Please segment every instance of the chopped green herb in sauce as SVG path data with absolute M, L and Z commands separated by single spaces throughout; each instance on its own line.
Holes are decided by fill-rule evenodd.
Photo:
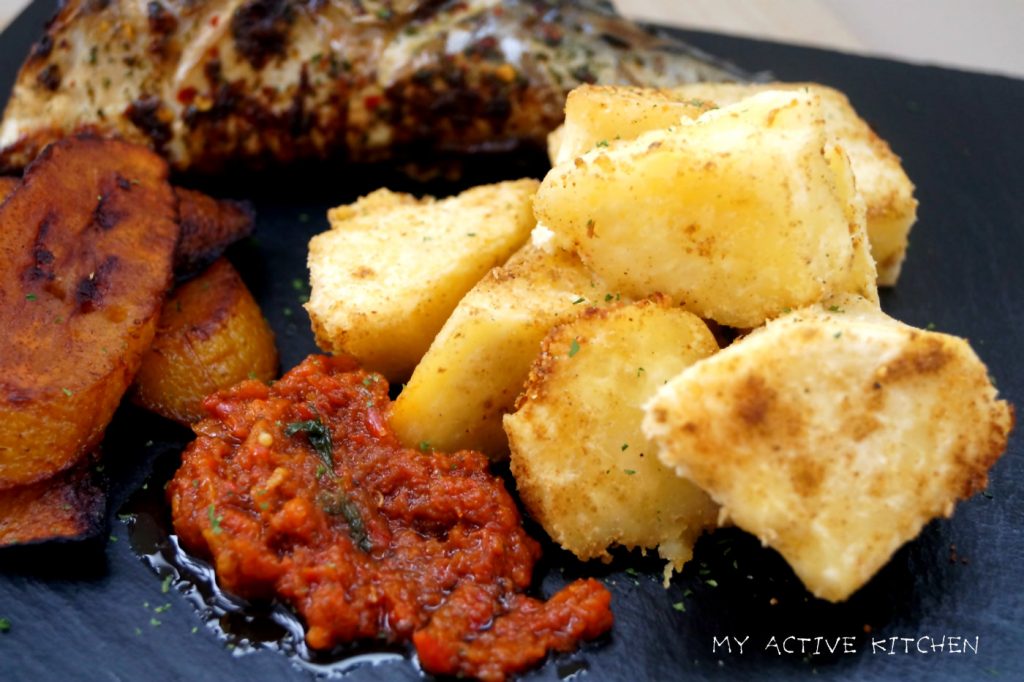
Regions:
M 330 432 L 318 417 L 310 420 L 289 423 L 283 431 L 288 437 L 300 432 L 305 432 L 310 444 L 325 463 L 329 472 L 333 475 L 333 447 Z
M 568 357 L 573 357 L 578 353 L 580 349 L 580 345 L 577 339 L 574 338 L 571 342 L 570 347 L 568 353 Z

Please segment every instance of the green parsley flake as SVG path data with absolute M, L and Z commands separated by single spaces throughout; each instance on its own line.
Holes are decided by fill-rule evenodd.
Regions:
M 625 569 L 625 573 L 631 576 L 635 577 L 639 574 L 638 573 L 635 568 L 629 567 Z
M 208 508 L 208 517 L 214 534 L 220 534 L 222 531 L 221 525 L 222 517 L 221 515 L 217 515 L 215 506 L 212 502 Z
M 0 633 L 6 633 L 10 631 L 12 627 L 10 619 L 3 617 L 5 618 L 0 618 Z
M 583 297 L 578 297 L 572 302 L 574 306 L 575 305 L 585 302 L 586 299 Z
M 290 437 L 300 432 L 305 432 L 310 444 L 322 459 L 329 472 L 333 474 L 333 446 L 329 429 L 325 427 L 320 417 L 309 420 L 289 423 L 284 430 L 285 435 Z
M 684 603 L 681 601 L 673 603 L 672 608 L 679 612 L 685 612 L 686 610 Z
M 601 140 L 596 143 L 597 148 L 598 147 L 608 147 L 609 143 L 608 144 L 608 140 Z
M 643 373 L 644 375 L 645 371 L 644 367 L 638 367 L 637 372 L 637 376 L 640 377 Z
M 69 389 L 65 387 L 62 387 L 62 391 L 65 396 L 69 397 L 73 396 L 73 392 Z
M 302 291 L 305 285 L 302 279 L 296 278 L 292 280 L 292 286 L 294 290 L 298 291 Z
M 173 579 L 173 575 L 167 575 L 164 579 L 161 584 L 161 592 L 165 594 L 169 592 Z
M 838 313 L 842 313 L 846 311 L 837 305 L 832 305 L 827 309 L 831 312 Z
M 620 450 L 623 451 L 627 450 L 629 446 L 628 443 L 624 443 L 621 447 Z
M 718 585 L 717 581 L 713 579 L 708 579 L 704 581 L 706 585 L 713 587 L 717 587 Z
M 580 349 L 580 345 L 577 339 L 572 339 L 568 353 L 568 357 L 573 357 L 578 353 Z
M 429 442 L 424 440 L 419 443 L 419 448 L 421 452 L 426 452 L 430 450 L 431 446 Z
M 628 475 L 634 475 L 636 474 L 636 470 L 632 469 L 624 469 L 624 473 Z
M 158 618 L 152 617 L 149 622 L 152 627 L 159 627 L 162 623 Z
M 37 300 L 37 296 L 33 293 L 30 293 L 25 296 L 26 301 L 33 301 Z

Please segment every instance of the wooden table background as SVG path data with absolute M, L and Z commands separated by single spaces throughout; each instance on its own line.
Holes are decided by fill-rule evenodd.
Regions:
M 1024 0 L 613 0 L 621 11 L 630 17 L 696 29 L 834 49 L 854 53 L 887 56 L 911 62 L 936 64 L 980 71 L 1024 77 Z M 31 0 L 0 0 L 0 29 L 6 26 Z

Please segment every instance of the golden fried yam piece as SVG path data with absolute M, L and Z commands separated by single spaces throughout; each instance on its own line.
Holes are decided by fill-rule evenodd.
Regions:
M 502 426 L 502 416 L 512 410 L 543 339 L 551 327 L 574 316 L 583 307 L 614 298 L 573 254 L 561 250 L 540 248 L 529 243 L 504 265 L 487 273 L 459 303 L 416 368 L 393 407 L 390 421 L 400 439 L 409 447 L 427 446 L 449 452 L 465 449 L 479 450 L 496 459 L 508 456 L 508 442 Z
M 841 149 L 829 146 L 819 99 L 809 92 L 773 92 L 761 93 L 732 106 L 706 112 L 694 121 L 683 119 L 675 128 L 650 131 L 633 140 L 594 149 L 552 170 L 543 181 L 534 204 L 538 219 L 556 234 L 556 243 L 574 249 L 584 263 L 614 288 L 637 299 L 661 291 L 697 315 L 732 327 L 753 328 L 783 312 L 847 291 L 877 300 L 874 264 L 868 251 L 863 203 L 855 191 L 849 163 Z
M 0 207 L 0 310 L 0 489 L 39 481 L 73 465 L 98 442 L 151 341 L 164 295 L 170 285 L 172 256 L 178 236 L 175 201 L 164 162 L 149 150 L 121 142 L 71 137 L 49 147 L 27 170 L 22 182 Z
M 694 98 L 682 98 L 671 90 L 630 86 L 581 85 L 568 93 L 565 109 L 565 124 L 548 136 L 549 157 L 553 166 L 569 161 L 593 149 L 613 145 L 621 141 L 634 139 L 644 132 L 676 126 L 682 118 L 693 119 L 715 107 L 714 103 Z
M 103 527 L 106 496 L 95 483 L 88 466 L 79 465 L 52 478 L 23 486 L 0 490 L 0 547 L 40 543 L 53 540 L 79 540 L 95 535 Z
M 829 87 L 813 83 L 704 83 L 674 87 L 671 91 L 679 98 L 705 98 L 725 106 L 766 90 L 804 90 L 814 93 L 821 101 L 827 132 L 844 150 L 849 157 L 856 181 L 857 191 L 864 199 L 867 211 L 867 232 L 877 268 L 879 285 L 890 286 L 896 284 L 906 252 L 910 229 L 916 221 L 917 201 L 914 197 L 914 186 L 902 167 L 900 159 L 890 148 L 857 113 L 845 95 Z
M 932 518 L 951 515 L 955 502 L 985 488 L 988 470 L 1004 450 L 1014 421 L 1011 405 L 999 399 L 983 365 L 964 339 L 907 327 L 878 311 L 872 303 L 847 297 L 828 304 L 809 307 L 772 322 L 710 358 L 689 367 L 658 392 L 645 409 L 644 432 L 659 444 L 662 461 L 706 490 L 731 520 L 780 552 L 811 592 L 829 601 L 843 601 L 859 588 Z
M 225 259 L 220 259 L 197 277 L 177 288 L 165 302 L 152 345 L 145 354 L 135 380 L 132 397 L 135 402 L 160 415 L 188 425 L 203 416 L 200 403 L 211 393 L 228 388 L 248 378 L 268 381 L 277 374 L 278 357 L 273 334 L 260 309 L 234 267 Z
M 718 508 L 705 492 L 664 465 L 657 457 L 657 447 L 640 431 L 644 405 L 664 383 L 687 367 L 719 350 L 713 335 L 700 319 L 659 297 L 635 303 L 588 309 L 576 318 L 556 327 L 546 336 L 514 413 L 503 417 L 511 451 L 510 462 L 519 494 L 531 516 L 540 522 L 553 540 L 582 559 L 610 559 L 609 548 L 615 545 L 657 550 L 667 561 L 666 578 L 692 558 L 693 546 L 702 531 L 715 526 Z
M 534 224 L 532 201 L 538 182 L 528 179 L 472 188 L 455 197 L 439 200 L 429 197 L 419 200 L 380 189 L 349 207 L 339 207 L 328 213 L 333 228 L 311 239 L 309 249 L 311 296 L 306 305 L 318 344 L 324 350 L 352 355 L 366 368 L 383 374 L 393 382 L 407 378 L 463 295 L 491 268 L 502 263 L 526 241 Z

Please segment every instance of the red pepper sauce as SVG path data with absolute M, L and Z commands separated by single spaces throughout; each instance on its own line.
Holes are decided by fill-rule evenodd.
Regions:
M 451 454 L 404 449 L 385 420 L 390 406 L 386 381 L 345 359 L 311 356 L 271 387 L 253 380 L 208 397 L 203 406 L 209 416 L 194 427 L 198 437 L 184 452 L 182 465 L 168 487 L 174 525 L 186 547 L 211 558 L 223 588 L 249 598 L 279 598 L 293 606 L 306 621 L 308 645 L 321 650 L 356 639 L 412 640 L 425 671 L 498 680 L 536 664 L 551 650 L 570 651 L 581 640 L 598 636 L 611 627 L 610 594 L 597 580 L 575 581 L 545 603 L 524 595 L 541 549 L 522 529 L 517 508 L 500 480 L 489 472 L 486 456 L 470 450 Z

